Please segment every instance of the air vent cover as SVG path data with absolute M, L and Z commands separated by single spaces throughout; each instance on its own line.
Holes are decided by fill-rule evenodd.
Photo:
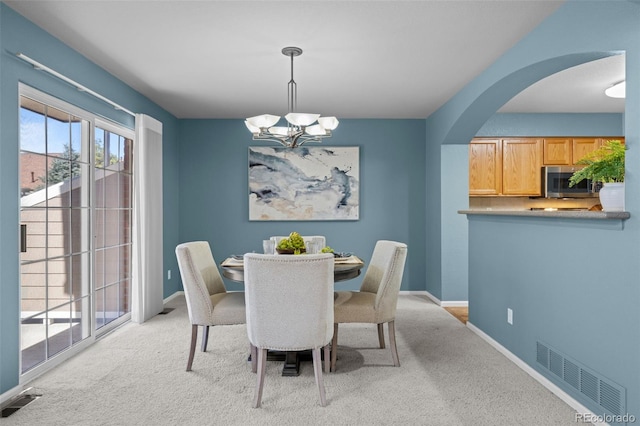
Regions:
M 575 361 L 546 344 L 538 341 L 536 349 L 536 362 L 547 372 L 549 377 L 561 380 L 576 391 L 575 395 L 581 398 L 585 397 L 613 415 L 621 415 L 626 412 L 626 391 L 623 387 Z

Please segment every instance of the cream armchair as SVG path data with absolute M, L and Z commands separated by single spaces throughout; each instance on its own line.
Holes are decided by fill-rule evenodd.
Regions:
M 202 341 L 202 352 L 206 351 L 210 326 L 244 324 L 246 320 L 244 292 L 227 292 L 213 256 L 208 242 L 203 241 L 185 243 L 178 245 L 175 250 L 182 280 L 190 321 L 192 325 L 192 332 L 190 349 L 187 367 L 186 371 L 191 371 L 194 357 L 198 331 L 198 326 L 202 326 L 204 330 Z
M 312 350 L 315 379 L 319 390 L 321 405 L 326 406 L 326 399 L 322 373 L 320 348 L 324 348 L 325 364 L 325 371 L 329 371 L 329 346 L 333 333 L 333 280 L 334 258 L 332 254 L 322 254 L 298 256 L 276 256 L 248 253 L 244 255 L 244 278 L 246 298 L 246 318 L 248 335 L 251 345 L 257 349 L 257 363 L 258 379 L 254 397 L 253 408 L 260 408 L 265 374 L 267 350 L 290 351 Z
M 359 291 L 339 291 L 335 293 L 334 312 L 334 330 L 331 354 L 331 370 L 335 372 L 337 355 L 338 327 L 339 323 L 368 323 L 377 324 L 379 343 L 381 349 L 385 348 L 383 324 L 388 323 L 389 338 L 394 366 L 400 366 L 397 350 L 394 325 L 399 289 L 401 284 L 407 253 L 407 246 L 403 243 L 381 240 L 376 243 L 371 260 L 364 277 Z

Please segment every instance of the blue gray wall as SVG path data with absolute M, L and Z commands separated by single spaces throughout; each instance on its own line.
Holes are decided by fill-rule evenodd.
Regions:
M 497 113 L 488 119 L 477 132 L 476 136 L 480 137 L 487 136 L 538 136 L 542 137 L 567 136 L 585 137 L 594 136 L 622 136 L 624 132 L 624 114 L 620 113 L 581 114 L 575 113 L 546 113 L 529 114 L 507 113 Z
M 360 146 L 360 219 L 356 221 L 316 221 L 306 222 L 278 221 L 248 221 L 248 147 L 260 144 L 253 141 L 242 120 L 181 120 L 179 137 L 182 142 L 180 148 L 180 240 L 206 239 L 211 243 L 214 256 L 218 261 L 233 253 L 239 254 L 252 251 L 261 251 L 261 240 L 273 235 L 287 235 L 293 230 L 305 235 L 325 235 L 328 245 L 339 251 L 352 251 L 368 261 L 376 241 L 382 238 L 406 242 L 410 248 L 401 290 L 424 290 L 425 227 L 424 120 L 342 120 L 333 137 L 322 144 L 332 146 Z M 340 284 L 342 289 L 355 289 L 359 287 L 361 278 Z M 239 289 L 237 284 L 227 282 L 228 289 Z
M 603 117 L 597 128 L 587 127 L 585 133 L 602 134 L 601 126 L 614 129 L 620 122 L 627 145 L 626 207 L 632 217 L 624 222 L 612 222 L 475 217 L 469 219 L 469 321 L 535 369 L 545 374 L 535 360 L 536 342 L 541 341 L 603 377 L 626 388 L 626 411 L 640 419 L 640 314 L 637 308 L 640 301 L 640 248 L 639 197 L 640 153 L 637 148 L 640 141 L 640 121 L 613 117 Z M 640 116 L 640 9 L 637 2 L 596 2 L 575 1 L 567 3 L 436 112 L 427 119 L 427 145 L 449 145 L 466 144 L 474 135 L 501 132 L 505 122 L 515 123 L 523 117 L 492 117 L 496 110 L 530 83 L 563 68 L 622 51 L 626 53 L 627 92 L 625 117 Z M 549 379 L 597 414 L 604 412 L 598 405 L 576 393 L 572 387 L 550 375 Z M 443 191 L 441 207 L 427 207 L 427 217 L 443 217 L 442 206 L 451 203 Z M 538 123 L 524 121 L 521 134 L 529 134 Z M 514 325 L 508 325 L 506 321 L 506 308 L 514 309 Z M 551 125 L 550 134 L 565 125 L 560 121 Z M 450 230 L 443 226 L 441 240 L 449 239 Z M 449 172 L 443 169 L 440 178 L 448 180 Z M 427 268 L 427 284 L 434 282 Z

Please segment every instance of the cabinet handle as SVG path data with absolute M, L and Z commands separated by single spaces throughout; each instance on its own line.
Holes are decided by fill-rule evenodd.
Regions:
M 25 253 L 23 252 L 27 252 L 27 225 L 25 224 L 21 224 L 20 227 L 20 252 Z

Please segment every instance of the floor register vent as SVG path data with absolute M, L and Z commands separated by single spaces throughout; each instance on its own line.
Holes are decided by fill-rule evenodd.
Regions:
M 613 415 L 623 415 L 626 411 L 626 390 L 621 386 L 607 379 L 563 355 L 560 352 L 541 342 L 537 342 L 537 352 L 536 359 L 538 363 L 549 372 L 572 387 L 581 395 L 594 402 L 609 413 Z
M 1 417 L 4 418 L 8 417 L 17 411 L 24 407 L 43 395 L 33 392 L 33 388 L 28 388 L 15 397 L 2 407 L 1 413 Z

